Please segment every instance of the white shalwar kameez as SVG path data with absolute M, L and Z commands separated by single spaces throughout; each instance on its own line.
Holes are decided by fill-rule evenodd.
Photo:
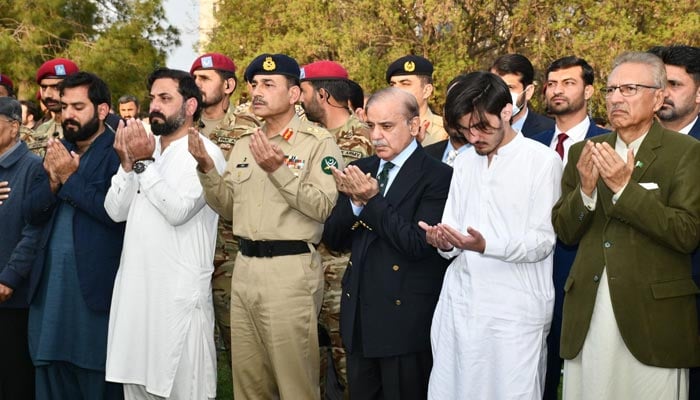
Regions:
M 483 254 L 458 249 L 440 253 L 447 258 L 456 256 L 447 271 L 431 328 L 431 339 L 434 361 L 429 384 L 429 398 L 434 400 L 497 399 L 541 399 L 546 366 L 546 339 L 551 322 L 554 299 L 552 276 L 552 258 L 555 236 L 551 222 L 551 209 L 560 196 L 561 160 L 552 150 L 518 133 L 511 142 L 500 148 L 489 164 L 487 156 L 478 155 L 473 148 L 456 158 L 450 190 L 442 221 L 467 235 L 467 227 L 472 227 L 483 235 L 487 246 Z
M 149 394 L 166 398 L 199 400 L 216 397 L 216 354 L 213 339 L 214 320 L 211 293 L 211 281 L 218 215 L 206 204 L 196 170 L 196 162 L 188 151 L 188 140 L 186 136 L 173 142 L 161 153 L 160 138 L 156 139 L 155 160 L 143 173 L 125 172 L 121 167 L 113 179 L 105 203 L 106 210 L 114 221 L 127 221 L 120 267 L 116 277 L 110 315 L 106 367 L 106 381 L 143 386 Z M 226 162 L 218 147 L 202 136 L 208 153 L 212 156 L 217 169 L 221 174 Z

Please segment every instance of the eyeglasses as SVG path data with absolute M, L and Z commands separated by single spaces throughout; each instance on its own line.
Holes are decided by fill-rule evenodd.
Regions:
M 637 92 L 639 88 L 654 89 L 660 89 L 659 87 L 640 84 L 624 84 L 626 85 L 614 86 L 610 86 L 601 88 L 601 92 L 607 97 L 612 96 L 615 91 L 619 89 L 621 96 L 627 97 L 634 96 Z

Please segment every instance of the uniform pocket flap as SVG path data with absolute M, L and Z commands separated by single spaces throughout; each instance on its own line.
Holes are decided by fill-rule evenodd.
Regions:
M 657 283 L 651 284 L 651 288 L 654 298 L 657 299 L 694 295 L 700 293 L 700 290 L 692 279 L 682 279 L 678 280 Z
M 570 290 L 574 283 L 574 278 L 570 276 L 568 276 L 564 286 L 564 291 L 567 292 Z

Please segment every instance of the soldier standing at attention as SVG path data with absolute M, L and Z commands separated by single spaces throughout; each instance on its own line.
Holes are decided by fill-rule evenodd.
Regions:
M 443 126 L 443 122 L 442 117 L 433 113 L 429 107 L 428 102 L 433 93 L 434 89 L 432 82 L 433 66 L 431 62 L 423 57 L 414 55 L 407 55 L 396 60 L 389 65 L 386 74 L 386 81 L 390 86 L 395 87 L 413 94 L 417 101 L 419 106 L 420 116 L 420 132 L 417 138 L 423 147 L 428 145 L 448 138 L 448 135 Z
M 236 259 L 231 288 L 232 364 L 234 395 L 236 399 L 320 399 L 317 317 L 321 306 L 323 287 L 323 273 L 320 256 L 314 247 L 320 240 L 324 222 L 336 202 L 337 192 L 331 170 L 332 166 L 343 166 L 341 152 L 330 134 L 325 130 L 299 118 L 294 107 L 300 97 L 299 66 L 295 60 L 283 54 L 262 54 L 252 61 L 245 74 L 252 87 L 252 109 L 255 115 L 265 120 L 261 128 L 246 132 L 232 149 L 224 176 L 218 174 L 198 135 L 190 134 L 190 151 L 198 163 L 199 174 L 207 202 L 225 219 L 235 221 L 233 233 L 239 237 L 240 253 Z
M 323 60 L 309 64 L 301 68 L 301 101 L 307 117 L 310 121 L 318 123 L 327 129 L 335 139 L 340 149 L 346 165 L 351 162 L 374 154 L 371 142 L 368 138 L 367 127 L 348 107 L 352 93 L 348 78 L 348 72 L 343 66 L 335 62 Z M 319 322 L 329 336 L 330 343 L 321 343 L 321 378 L 322 396 L 334 384 L 347 388 L 345 351 L 343 347 L 339 328 L 341 285 L 341 280 L 349 260 L 350 253 L 335 252 L 322 245 L 317 249 L 321 255 L 324 274 L 324 293 Z M 327 359 L 328 348 L 332 353 L 332 359 Z
M 227 159 L 236 141 L 246 130 L 259 126 L 260 122 L 252 113 L 238 112 L 231 105 L 229 99 L 237 86 L 236 67 L 233 60 L 220 53 L 209 53 L 200 56 L 193 62 L 190 71 L 202 95 L 202 113 L 199 121 L 194 124 L 202 134 L 219 146 Z M 238 251 L 238 238 L 233 236 L 231 222 L 220 218 L 217 229 L 217 239 L 212 280 L 213 300 L 216 324 L 219 334 L 223 341 L 230 362 L 231 358 L 230 307 L 231 279 L 236 255 Z

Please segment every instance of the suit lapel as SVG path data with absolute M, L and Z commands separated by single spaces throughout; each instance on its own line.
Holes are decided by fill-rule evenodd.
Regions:
M 655 121 L 649 132 L 643 141 L 635 157 L 635 165 L 631 179 L 636 182 L 638 182 L 648 169 L 656 157 L 655 149 L 662 145 L 662 141 L 661 141 L 663 133 L 660 125 Z

